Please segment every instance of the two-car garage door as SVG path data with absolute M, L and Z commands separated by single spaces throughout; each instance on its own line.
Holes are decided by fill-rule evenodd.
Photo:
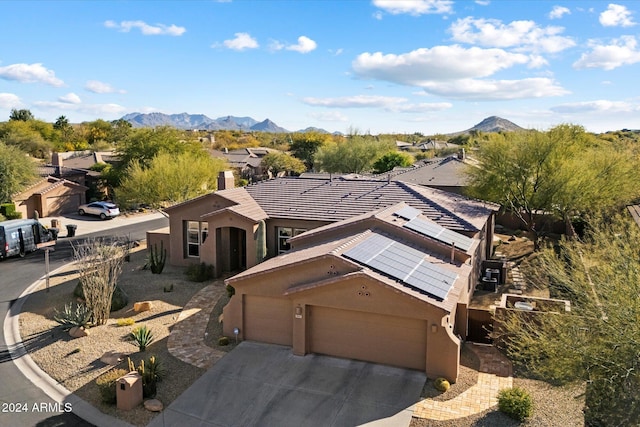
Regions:
M 310 352 L 330 355 L 416 369 L 424 371 L 426 366 L 426 321 L 392 316 L 323 307 L 313 306 L 309 312 L 309 320 L 310 324 L 308 340 L 310 344 Z
M 423 320 L 317 306 L 308 306 L 307 317 L 306 339 L 308 352 L 411 368 L 424 371 L 426 367 L 427 329 L 427 322 Z M 291 301 L 285 298 L 277 298 L 245 295 L 244 308 L 244 317 L 245 339 L 257 341 L 291 346 L 293 341 L 293 322 L 295 321 Z

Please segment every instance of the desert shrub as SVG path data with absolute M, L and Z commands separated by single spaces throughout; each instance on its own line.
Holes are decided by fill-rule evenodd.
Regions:
M 533 402 L 529 393 L 525 390 L 518 387 L 499 390 L 498 399 L 499 410 L 510 417 L 519 421 L 523 421 L 531 416 L 533 412 Z
M 63 330 L 67 331 L 74 327 L 85 327 L 89 324 L 91 317 L 91 311 L 83 304 L 76 304 L 74 309 L 74 303 L 65 304 L 63 311 L 54 310 L 55 312 L 53 319 L 58 323 L 59 323 Z
M 133 341 L 138 345 L 139 351 L 144 352 L 147 346 L 151 344 L 154 340 L 153 332 L 149 329 L 148 329 L 146 325 L 142 325 L 133 329 L 130 335 Z
M 215 270 L 213 265 L 208 264 L 204 263 L 194 264 L 190 265 L 186 270 L 185 273 L 190 281 L 197 282 L 203 282 L 213 278 L 215 274 Z
M 104 403 L 112 404 L 116 404 L 116 381 L 123 376 L 127 374 L 127 371 L 123 369 L 113 369 L 99 376 L 96 380 L 96 385 L 98 386 L 101 397 Z
M 116 324 L 118 327 L 129 326 L 134 324 L 135 322 L 135 320 L 131 318 L 119 318 L 121 319 L 117 319 Z
M 225 289 L 226 289 L 227 295 L 230 299 L 234 294 L 235 296 L 235 289 L 234 287 L 230 285 L 226 285 Z
M 449 381 L 444 378 L 440 377 L 441 378 L 437 378 L 434 382 L 434 386 L 437 390 L 441 392 L 445 392 L 450 388 L 450 384 Z
M 117 311 L 125 307 L 128 303 L 128 296 L 124 290 L 120 286 L 116 286 L 112 296 L 111 303 L 111 312 Z M 77 298 L 84 300 L 85 298 L 82 280 L 79 280 L 74 290 L 73 295 Z
M 224 336 L 223 336 L 218 339 L 218 345 L 222 346 L 226 346 L 229 345 L 230 342 L 228 337 Z
M 143 387 L 143 398 L 151 398 L 156 395 L 157 385 L 165 376 L 166 372 L 160 362 L 155 356 L 152 356 L 145 361 L 144 359 L 140 361 L 138 366 L 136 367 L 129 357 L 128 359 L 129 371 L 136 371 L 141 375 Z

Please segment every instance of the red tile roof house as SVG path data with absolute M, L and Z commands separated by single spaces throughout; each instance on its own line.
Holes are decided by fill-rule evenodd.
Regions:
M 148 233 L 149 244 L 165 239 L 171 265 L 184 265 L 197 262 L 213 264 L 218 274 L 241 271 L 225 281 L 235 288 L 235 294 L 224 310 L 224 333 L 232 337 L 237 327 L 239 338 L 290 346 L 295 354 L 318 353 L 422 370 L 430 377 L 443 376 L 454 382 L 457 378 L 461 340 L 467 337 L 467 307 L 480 274 L 480 264 L 490 254 L 496 206 L 438 190 L 396 181 L 351 179 L 343 178 L 329 179 L 307 178 L 277 178 L 246 187 L 225 189 L 165 209 L 170 217 L 170 234 L 160 231 Z M 226 183 L 233 183 L 233 177 L 228 173 Z

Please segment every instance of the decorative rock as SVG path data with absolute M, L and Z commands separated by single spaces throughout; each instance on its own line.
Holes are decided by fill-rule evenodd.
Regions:
M 163 410 L 163 404 L 157 399 L 149 399 L 144 402 L 144 408 L 148 410 L 154 412 L 159 412 Z
M 83 337 L 88 336 L 88 332 L 82 327 L 75 326 L 70 329 L 68 333 L 71 337 L 75 338 L 79 338 Z
M 516 241 L 517 239 L 518 238 L 514 235 L 512 235 L 509 239 L 509 241 Z
M 124 354 L 110 350 L 103 354 L 103 355 L 100 359 L 100 361 L 106 364 L 114 366 L 121 362 L 124 358 Z
M 150 311 L 153 306 L 151 301 L 145 301 L 141 302 L 138 302 L 134 303 L 134 311 L 137 312 Z

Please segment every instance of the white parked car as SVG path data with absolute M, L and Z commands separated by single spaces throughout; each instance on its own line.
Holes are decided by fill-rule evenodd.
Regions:
M 114 218 L 120 214 L 119 208 L 114 203 L 98 201 L 99 202 L 93 202 L 88 204 L 80 205 L 78 209 L 78 215 L 84 215 L 86 214 L 98 216 L 102 219 Z

